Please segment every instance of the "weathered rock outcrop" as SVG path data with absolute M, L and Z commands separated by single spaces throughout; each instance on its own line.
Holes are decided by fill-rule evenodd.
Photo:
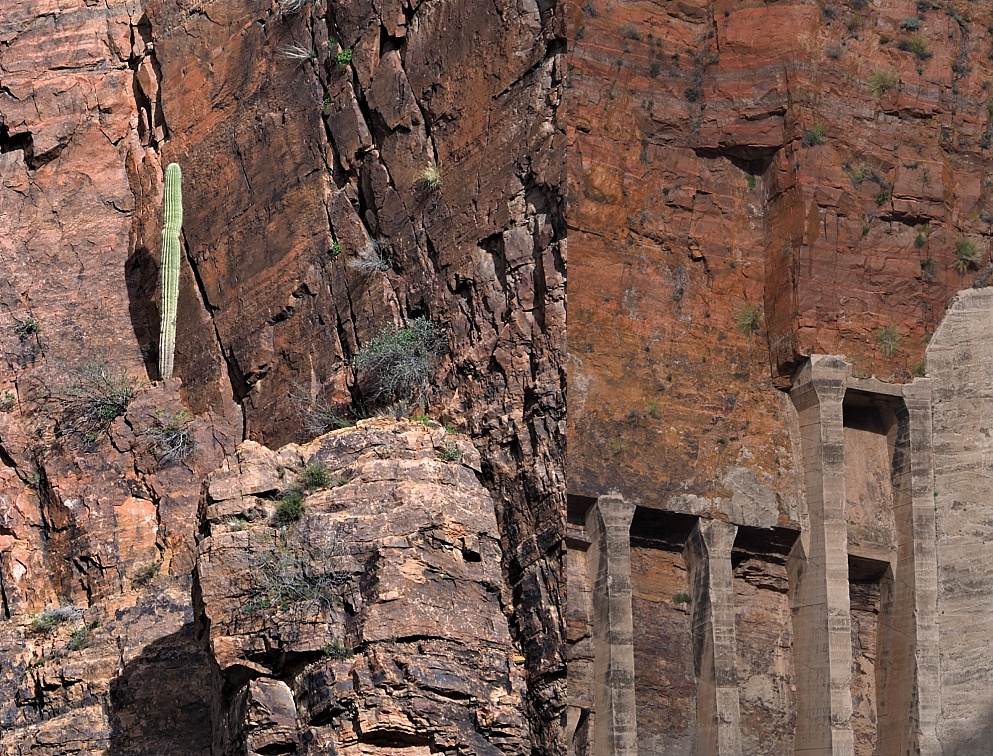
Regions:
M 410 747 L 412 753 L 531 754 L 529 730 L 522 709 L 522 660 L 512 643 L 507 621 L 494 502 L 478 481 L 480 458 L 472 445 L 435 424 L 374 420 L 324 436 L 305 446 L 290 445 L 275 452 L 248 441 L 208 482 L 203 539 L 196 571 L 200 626 L 218 667 L 215 753 L 273 752 L 383 754 Z M 306 497 L 301 519 L 276 529 L 270 525 L 279 493 L 320 470 L 321 486 Z

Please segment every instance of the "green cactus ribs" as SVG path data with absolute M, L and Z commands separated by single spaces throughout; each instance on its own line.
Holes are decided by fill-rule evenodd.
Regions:
M 159 371 L 161 379 L 166 380 L 172 377 L 174 359 L 179 277 L 179 237 L 182 224 L 182 207 L 181 170 L 178 164 L 170 163 L 165 172 L 164 211 L 164 223 L 162 232 L 160 280 L 161 284 L 161 319 L 159 349 Z

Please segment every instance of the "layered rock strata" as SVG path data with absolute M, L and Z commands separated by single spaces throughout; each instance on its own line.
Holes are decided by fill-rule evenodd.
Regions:
M 502 587 L 500 546 L 493 499 L 479 483 L 480 457 L 470 444 L 439 427 L 389 421 L 363 421 L 357 428 L 338 431 L 304 446 L 289 445 L 274 452 L 249 441 L 208 480 L 204 513 L 206 536 L 200 544 L 195 580 L 200 627 L 221 677 L 214 706 L 215 753 L 278 752 L 359 754 L 425 753 L 531 754 L 531 739 L 521 703 L 524 690 L 523 661 L 512 643 L 505 611 L 506 590 Z M 304 501 L 301 519 L 276 529 L 270 525 L 280 492 L 319 468 L 326 479 Z
M 444 329 L 450 349 L 431 380 L 430 409 L 469 434 L 483 453 L 482 476 L 496 503 L 512 634 L 520 644 L 531 680 L 522 706 L 538 748 L 556 752 L 562 696 L 560 553 L 564 504 L 564 229 L 562 219 L 563 145 L 556 121 L 564 21 L 555 3 L 497 3 L 482 10 L 471 2 L 300 4 L 299 10 L 257 0 L 228 3 L 57 3 L 35 0 L 0 9 L 0 263 L 4 271 L 0 333 L 7 365 L 1 376 L 0 592 L 7 626 L 3 740 L 23 747 L 60 749 L 28 733 L 78 718 L 94 725 L 76 741 L 81 749 L 144 740 L 128 732 L 161 731 L 154 752 L 168 754 L 167 738 L 201 731 L 199 723 L 158 728 L 112 712 L 109 670 L 151 663 L 187 653 L 194 608 L 188 594 L 199 488 L 205 474 L 247 437 L 273 446 L 304 438 L 306 411 L 318 406 L 361 412 L 373 398 L 348 363 L 361 346 L 385 328 L 426 315 Z M 185 209 L 175 382 L 156 386 L 157 288 L 162 166 L 173 160 L 183 165 Z M 140 406 L 93 434 L 73 435 L 48 409 L 50 399 L 93 368 L 137 385 Z M 106 656 L 87 684 L 57 683 L 45 639 L 24 641 L 23 628 L 46 609 L 75 606 L 50 642 L 99 621 L 82 653 Z M 186 462 L 163 464 L 146 434 L 182 408 L 194 416 L 195 452 Z M 25 705 L 12 691 L 37 669 L 46 704 Z M 153 604 L 163 637 L 144 627 Z

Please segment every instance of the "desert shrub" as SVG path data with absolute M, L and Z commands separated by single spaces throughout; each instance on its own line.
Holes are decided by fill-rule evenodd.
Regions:
M 282 527 L 300 520 L 304 512 L 304 502 L 305 496 L 304 492 L 296 488 L 291 488 L 281 493 L 270 521 L 274 527 Z
M 907 17 L 900 25 L 901 29 L 912 31 L 917 31 L 920 27 L 920 20 L 915 17 Z
M 300 477 L 299 484 L 306 490 L 314 490 L 329 487 L 332 481 L 332 477 L 325 464 L 318 460 L 307 465 L 304 469 Z
M 905 52 L 910 52 L 916 56 L 919 60 L 924 60 L 929 59 L 932 55 L 929 45 L 929 41 L 926 35 L 920 32 L 916 32 L 906 39 L 903 39 L 898 42 L 898 49 Z
M 18 336 L 19 340 L 24 341 L 40 332 L 40 324 L 34 317 L 29 317 L 23 320 L 17 321 L 14 327 L 14 333 Z
M 445 461 L 452 462 L 460 460 L 462 456 L 462 450 L 454 443 L 447 443 L 444 449 L 438 452 L 439 458 Z
M 267 610 L 285 610 L 302 603 L 316 602 L 325 609 L 330 609 L 340 601 L 341 590 L 348 580 L 350 574 L 342 568 L 345 553 L 336 534 L 323 532 L 319 538 L 312 530 L 296 534 L 296 539 L 283 538 L 279 545 L 259 552 L 250 552 L 249 571 L 250 586 L 244 611 L 249 614 Z
M 976 241 L 968 237 L 962 237 L 956 242 L 955 249 L 955 259 L 954 266 L 957 272 L 963 274 L 977 266 L 980 258 L 980 252 L 979 247 Z
M 160 461 L 169 463 L 189 459 L 195 451 L 195 441 L 191 425 L 193 417 L 184 407 L 170 414 L 162 412 L 156 415 L 155 425 L 145 429 L 142 433 L 152 440 L 155 452 Z
M 78 629 L 71 634 L 67 646 L 68 650 L 73 651 L 78 651 L 84 647 L 88 639 L 89 634 L 101 624 L 97 621 L 95 621 Z
M 143 587 L 149 584 L 159 571 L 160 565 L 158 562 L 150 562 L 138 566 L 131 581 L 132 587 Z
M 352 50 L 349 47 L 338 52 L 335 58 L 336 64 L 341 67 L 344 67 L 350 64 L 352 60 L 353 54 Z
M 322 650 L 326 657 L 337 660 L 342 660 L 350 658 L 355 655 L 353 649 L 345 645 L 337 639 L 333 639 L 330 643 L 324 646 Z
M 442 329 L 430 321 L 423 318 L 417 318 L 406 328 L 388 327 L 367 342 L 355 356 L 354 363 L 359 372 L 368 376 L 373 394 L 380 398 L 393 398 L 412 395 L 423 395 L 440 358 L 447 349 L 447 338 Z
M 308 391 L 299 386 L 291 391 L 290 398 L 298 414 L 302 417 L 304 428 L 310 436 L 318 436 L 331 431 L 354 426 L 356 418 L 354 411 L 348 406 L 333 404 L 324 396 L 312 397 Z
M 355 256 L 349 259 L 347 266 L 365 274 L 371 274 L 377 272 L 383 272 L 389 270 L 391 266 L 387 255 L 384 253 L 382 245 L 377 242 L 372 241 Z
M 897 87 L 900 81 L 899 73 L 894 70 L 884 71 L 878 70 L 872 72 L 868 80 L 868 87 L 874 96 L 879 97 L 883 94 Z
M 433 190 L 440 188 L 442 181 L 440 170 L 437 165 L 432 164 L 428 166 L 421 172 L 420 179 L 420 183 L 426 187 Z
M 114 419 L 123 416 L 140 387 L 139 379 L 112 370 L 106 365 L 98 364 L 71 371 L 71 381 L 53 387 L 42 399 L 46 412 L 56 420 L 61 435 L 81 434 L 88 440 L 94 440 L 98 434 L 106 429 Z
M 71 605 L 68 605 L 46 610 L 33 619 L 30 625 L 31 631 L 40 634 L 46 634 L 50 633 L 58 626 L 73 619 L 82 613 L 82 609 L 76 607 Z
M 642 36 L 637 26 L 630 23 L 623 26 L 618 30 L 623 38 L 638 41 L 642 40 Z
M 683 592 L 678 592 L 673 597 L 673 602 L 677 604 L 681 604 L 688 605 L 692 603 L 692 598 L 689 593 Z
M 881 354 L 887 359 L 891 359 L 899 353 L 902 340 L 902 336 L 897 328 L 893 325 L 889 325 L 876 331 L 875 339 Z
M 735 315 L 734 319 L 737 328 L 740 333 L 747 336 L 751 335 L 757 331 L 761 324 L 761 313 L 757 307 L 746 303 L 741 306 Z
M 933 257 L 928 256 L 921 262 L 922 276 L 923 280 L 927 283 L 934 283 L 937 281 L 938 273 L 938 267 Z
M 824 126 L 821 124 L 816 124 L 805 132 L 802 139 L 803 145 L 809 147 L 823 144 L 826 133 Z
M 279 56 L 291 60 L 303 61 L 307 60 L 316 59 L 317 55 L 316 51 L 312 48 L 297 44 L 288 44 L 279 48 L 277 52 Z
M 17 403 L 16 395 L 10 390 L 4 390 L 0 395 L 0 412 L 6 413 L 14 409 Z
M 278 4 L 280 13 L 283 15 L 291 15 L 300 12 L 307 4 L 311 4 L 314 0 L 279 0 Z

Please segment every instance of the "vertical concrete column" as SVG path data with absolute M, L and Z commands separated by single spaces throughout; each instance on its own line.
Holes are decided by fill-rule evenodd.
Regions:
M 849 756 L 853 753 L 851 682 L 851 623 L 849 593 L 847 528 L 845 500 L 843 403 L 848 369 L 842 357 L 814 355 L 798 376 L 790 393 L 799 415 L 803 465 L 809 528 L 801 535 L 802 548 L 794 550 L 793 559 L 803 560 L 790 566 L 794 627 L 794 659 L 797 687 L 797 720 L 794 754 Z
M 635 691 L 630 543 L 630 529 L 636 506 L 617 495 L 601 496 L 587 514 L 586 527 L 590 542 L 588 552 L 590 577 L 593 589 L 592 625 L 594 644 L 594 728 L 595 756 L 637 756 L 637 725 Z
M 697 701 L 698 728 L 697 733 L 697 753 L 701 756 L 741 756 L 741 742 L 737 680 L 733 577 L 731 554 L 738 526 L 715 520 L 699 520 L 687 541 L 686 548 L 692 594 L 692 626 L 694 642 L 694 664 L 698 684 Z
M 930 380 L 918 379 L 904 388 L 904 398 L 909 421 L 910 479 L 910 514 L 906 517 L 897 516 L 898 528 L 902 530 L 901 521 L 909 530 L 906 547 L 901 547 L 897 560 L 907 563 L 908 580 L 913 583 L 911 636 L 914 640 L 915 695 L 909 714 L 911 732 L 909 752 L 929 756 L 941 754 L 941 748 L 937 738 L 937 723 L 941 712 L 939 652 L 940 642 L 937 620 L 938 579 L 937 574 L 934 465 L 932 443 L 932 393 Z M 879 744 L 885 743 L 881 729 Z M 901 532 L 901 543 L 905 535 Z

